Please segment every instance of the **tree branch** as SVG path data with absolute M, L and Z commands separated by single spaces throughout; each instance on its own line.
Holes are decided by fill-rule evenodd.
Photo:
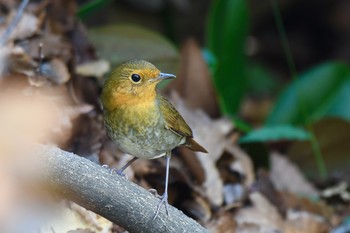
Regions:
M 199 224 L 172 206 L 169 206 L 169 211 L 170 217 L 166 215 L 163 207 L 159 215 L 155 220 L 152 220 L 159 200 L 148 191 L 120 176 L 116 174 L 112 174 L 109 170 L 86 159 L 50 146 L 39 146 L 39 150 L 35 153 L 38 155 L 41 166 L 40 170 L 42 179 L 49 185 L 62 193 L 65 197 L 121 226 L 130 232 L 158 233 L 172 232 L 176 233 L 183 232 L 209 232 Z

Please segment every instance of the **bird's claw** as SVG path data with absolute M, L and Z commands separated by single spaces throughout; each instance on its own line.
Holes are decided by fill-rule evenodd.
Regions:
M 164 193 L 163 196 L 160 197 L 160 201 L 157 206 L 156 212 L 153 218 L 153 220 L 155 220 L 159 214 L 161 206 L 164 204 L 165 205 L 166 213 L 169 217 L 168 202 L 168 197 L 167 193 Z
M 158 198 L 160 199 L 162 196 L 158 194 L 157 190 L 155 189 L 149 189 L 148 191 L 153 195 Z
M 102 166 L 102 167 L 108 170 L 110 174 L 113 174 L 113 168 L 111 168 L 107 165 L 105 164 L 103 165 Z

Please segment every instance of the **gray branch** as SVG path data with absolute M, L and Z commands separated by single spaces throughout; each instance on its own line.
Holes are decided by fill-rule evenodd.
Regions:
M 141 187 L 116 174 L 112 174 L 109 170 L 84 158 L 78 156 L 51 146 L 40 146 L 37 154 L 41 163 L 41 176 L 48 185 L 61 192 L 65 198 L 69 199 L 121 226 L 130 232 L 147 233 L 163 233 L 172 232 L 176 233 L 185 232 L 209 232 L 195 221 L 185 215 L 180 211 L 169 205 L 169 212 L 170 216 L 167 216 L 163 206 L 158 217 L 152 221 L 159 200 L 149 192 Z

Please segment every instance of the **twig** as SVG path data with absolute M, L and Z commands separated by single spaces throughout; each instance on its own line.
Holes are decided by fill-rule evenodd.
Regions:
M 40 42 L 38 48 L 39 63 L 36 69 L 36 73 L 41 75 L 42 73 L 42 66 L 43 60 L 45 57 L 44 53 L 43 52 L 43 44 L 44 43 Z
M 63 196 L 96 213 L 101 215 L 124 228 L 130 232 L 158 233 L 199 232 L 209 232 L 199 224 L 175 208 L 170 206 L 169 211 L 170 216 L 167 216 L 164 209 L 161 210 L 159 216 L 154 220 L 152 220 L 159 200 L 149 192 L 124 178 L 116 174 L 112 174 L 109 170 L 86 159 L 64 151 L 54 147 L 46 146 L 41 146 L 36 154 L 40 156 L 38 160 L 42 166 L 39 170 L 44 181 L 56 190 L 61 192 Z
M 3 34 L 0 39 L 0 46 L 2 46 L 6 44 L 8 39 L 13 31 L 16 27 L 23 15 L 25 9 L 29 2 L 29 0 L 22 0 L 21 5 L 20 5 L 18 10 L 14 18 Z

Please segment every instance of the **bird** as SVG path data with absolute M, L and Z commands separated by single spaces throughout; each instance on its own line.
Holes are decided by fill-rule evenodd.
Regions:
M 143 60 L 131 60 L 123 63 L 113 70 L 105 81 L 102 88 L 101 99 L 105 127 L 110 138 L 123 152 L 131 155 L 134 157 L 116 172 L 120 175 L 124 175 L 124 170 L 131 164 L 139 158 L 144 159 L 154 159 L 166 156 L 165 190 L 158 203 L 153 220 L 157 217 L 162 205 L 165 205 L 166 214 L 169 215 L 168 206 L 168 191 L 169 167 L 171 155 L 174 148 L 183 146 L 195 151 L 207 153 L 206 149 L 194 140 L 192 130 L 172 104 L 157 91 L 157 85 L 164 80 L 172 79 L 176 77 L 175 75 L 162 72 L 151 63 Z

